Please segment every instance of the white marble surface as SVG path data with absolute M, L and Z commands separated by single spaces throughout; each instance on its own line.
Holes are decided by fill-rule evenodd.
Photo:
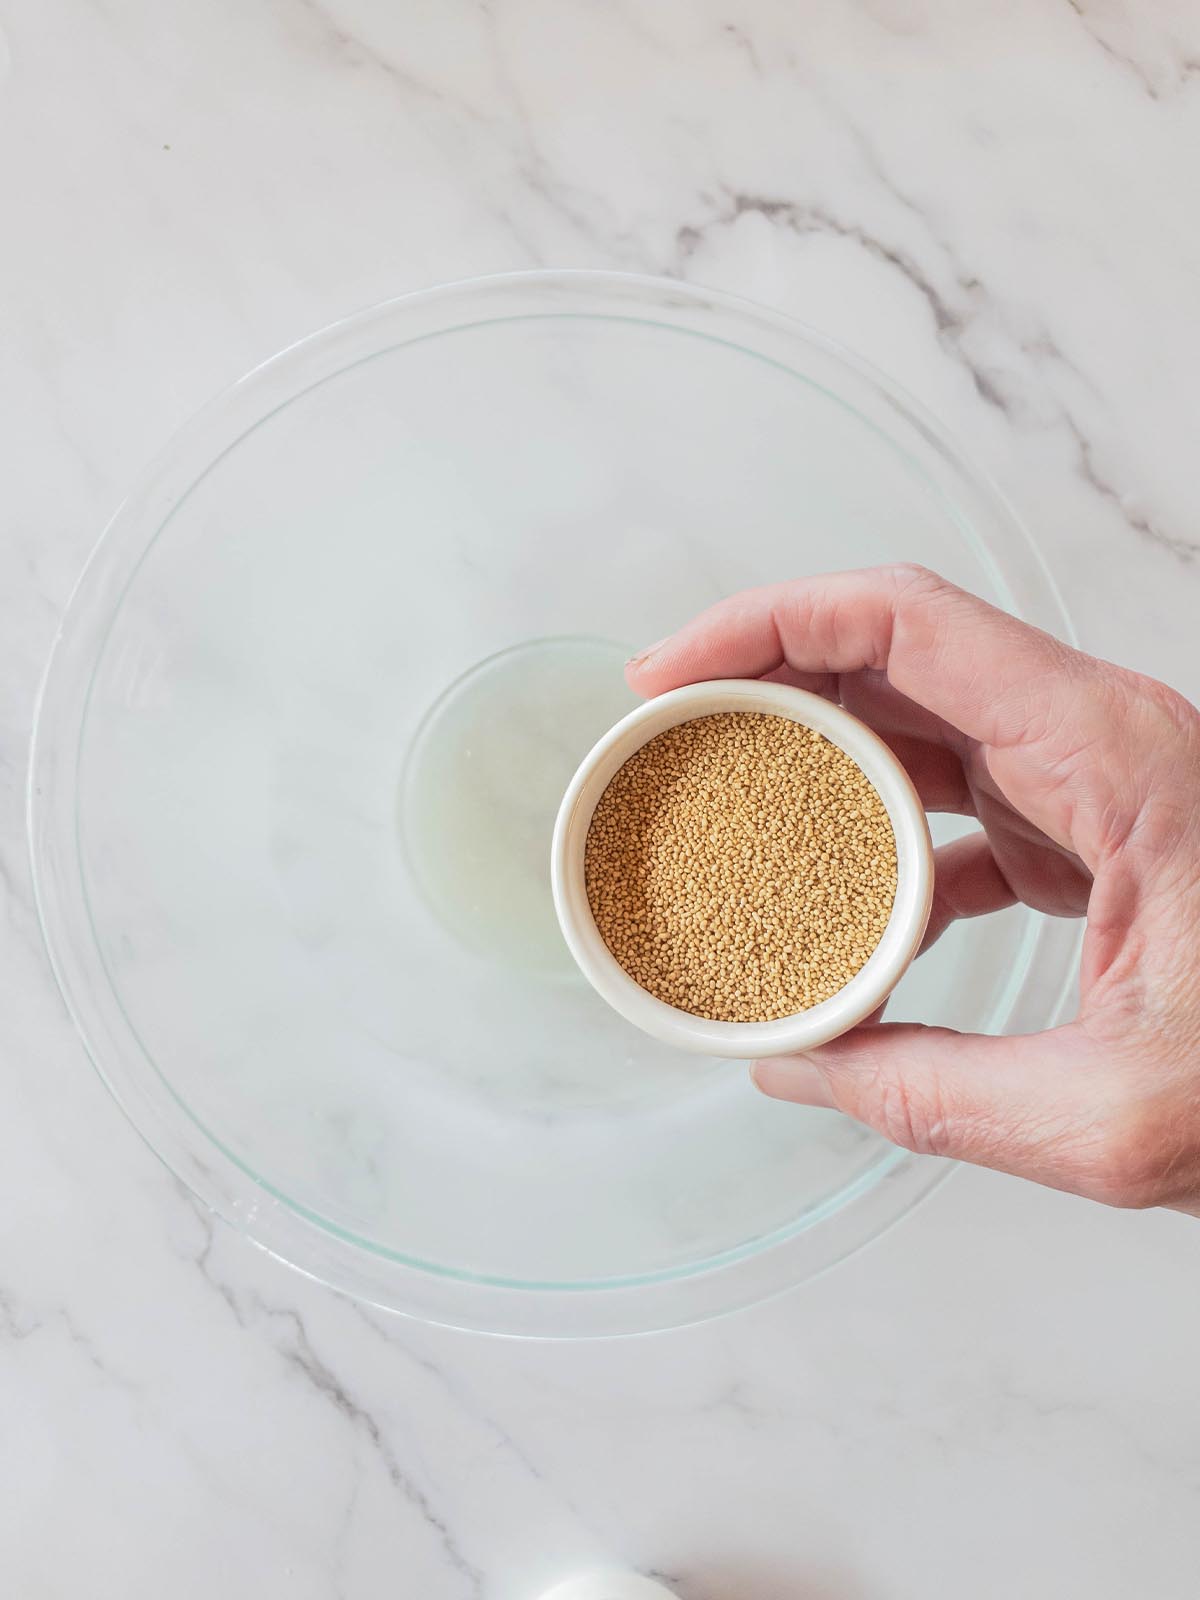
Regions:
M 729 0 L 439 0 L 0 0 L 0 908 L 0 1591 L 16 1600 L 418 1596 L 517 1600 L 582 1564 L 628 1564 L 669 1577 L 685 1600 L 893 1600 L 922 1594 L 1185 1600 L 1200 1581 L 1200 1233 L 1184 1217 L 1116 1215 L 990 1175 L 961 1173 L 885 1242 L 787 1299 L 700 1331 L 603 1346 L 533 1346 L 448 1334 L 370 1315 L 271 1263 L 199 1214 L 126 1124 L 87 1065 L 50 979 L 32 909 L 20 814 L 28 727 L 37 678 L 73 577 L 124 486 L 197 404 L 278 346 L 354 307 L 439 279 L 543 263 L 677 272 L 793 309 L 881 362 L 927 401 L 993 471 L 1045 545 L 1086 644 L 1200 693 L 1193 638 L 1200 588 L 1196 373 L 1200 368 L 1200 13 L 1185 0 Z

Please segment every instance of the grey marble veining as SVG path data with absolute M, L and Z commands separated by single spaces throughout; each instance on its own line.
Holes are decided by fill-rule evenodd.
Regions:
M 474 1597 L 516 1600 L 580 1565 L 631 1563 L 675 1583 L 686 1600 L 893 1600 L 921 1594 L 1190 1598 L 1200 1557 L 1199 1280 L 1196 1224 L 1171 1215 L 1120 1216 L 988 1175 L 961 1173 L 887 1240 L 795 1295 L 716 1326 L 641 1341 L 574 1348 L 493 1342 L 417 1327 L 350 1305 L 259 1255 L 196 1209 L 126 1124 L 89 1068 L 49 976 L 32 907 L 21 817 L 28 730 L 40 671 L 76 573 L 126 485 L 198 404 L 279 346 L 361 305 L 438 280 L 544 263 L 663 271 L 757 296 L 841 338 L 907 383 L 990 470 L 1036 533 L 1086 644 L 1200 694 L 1190 623 L 1200 601 L 1200 499 L 1195 478 L 1200 265 L 1200 14 L 1183 0 L 852 1 L 839 5 L 460 0 L 423 8 L 368 0 L 271 0 L 263 5 L 0 1 L 0 420 L 6 445 L 0 510 L 0 1175 L 0 1587 L 17 1597 Z

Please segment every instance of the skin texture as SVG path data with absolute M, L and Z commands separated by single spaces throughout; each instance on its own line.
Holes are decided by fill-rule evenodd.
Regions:
M 956 918 L 986 914 L 1019 900 L 1043 912 L 1087 918 L 1076 1021 L 1037 1035 L 996 1038 L 873 1020 L 812 1053 L 756 1063 L 755 1082 L 769 1096 L 842 1110 L 908 1149 L 971 1161 L 1120 1207 L 1164 1206 L 1200 1214 L 1200 712 L 1163 684 L 1080 653 L 920 568 L 903 566 L 811 578 L 734 595 L 628 663 L 630 686 L 649 697 L 691 682 L 728 677 L 771 677 L 836 698 L 883 736 L 905 763 L 928 810 L 976 817 L 979 831 L 938 851 L 935 899 L 927 946 Z

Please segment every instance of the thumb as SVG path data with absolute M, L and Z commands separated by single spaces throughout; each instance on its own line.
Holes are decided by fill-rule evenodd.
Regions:
M 1097 1198 L 1111 1199 L 1113 1151 L 1120 1148 L 1121 1104 L 1111 1072 L 1090 1037 L 1075 1023 L 1038 1035 L 996 1038 L 910 1024 L 865 1024 L 809 1054 L 756 1061 L 752 1069 L 756 1085 L 770 1097 L 838 1108 L 906 1149 L 975 1163 Z

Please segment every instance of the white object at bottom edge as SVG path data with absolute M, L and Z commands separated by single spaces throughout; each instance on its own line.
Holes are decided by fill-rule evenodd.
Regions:
M 670 1592 L 660 1584 L 635 1573 L 615 1572 L 597 1572 L 570 1579 L 556 1586 L 541 1596 L 539 1600 L 671 1600 Z

